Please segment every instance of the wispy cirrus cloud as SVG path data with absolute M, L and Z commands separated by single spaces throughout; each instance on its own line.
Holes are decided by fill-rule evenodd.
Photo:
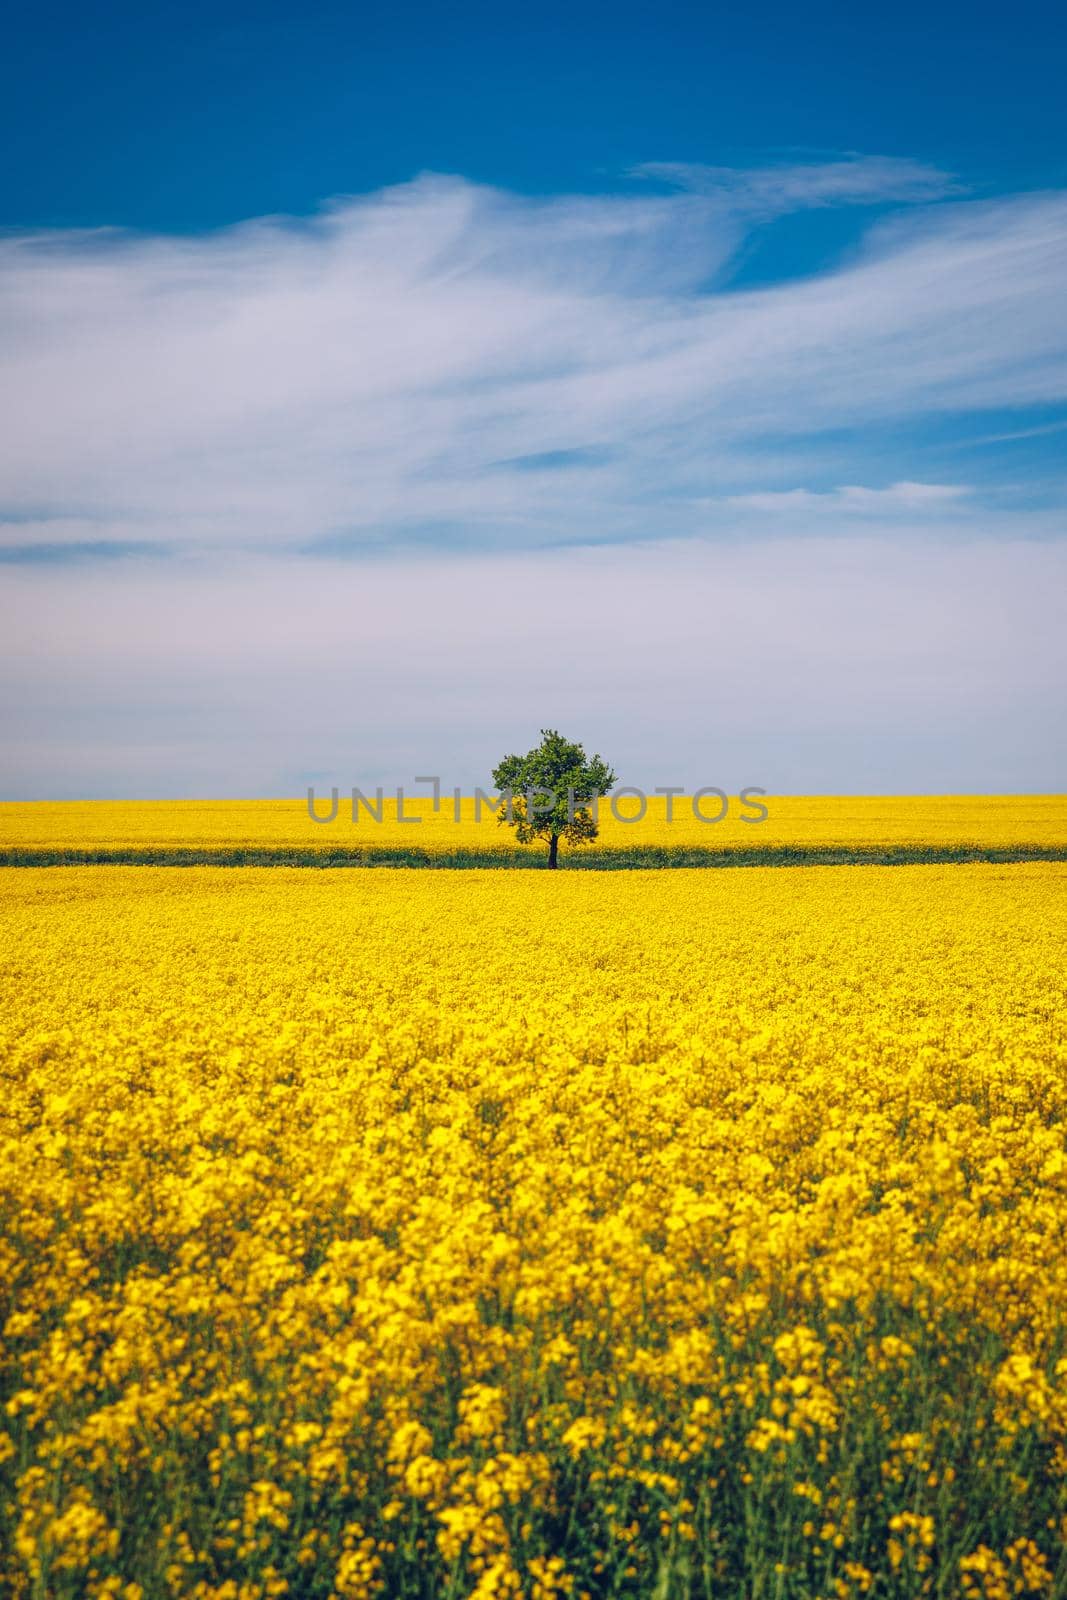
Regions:
M 495 550 L 758 531 L 752 513 L 780 509 L 782 493 L 812 494 L 809 508 L 886 515 L 899 532 L 902 509 L 957 522 L 957 496 L 915 496 L 923 476 L 892 434 L 902 423 L 1067 403 L 1067 194 L 1051 193 L 981 202 L 947 198 L 948 179 L 914 162 L 854 161 L 705 176 L 683 193 L 530 199 L 434 175 L 376 194 L 336 202 L 312 219 L 267 218 L 199 237 L 37 232 L 0 239 L 0 544 L 159 544 L 180 552 L 291 550 L 346 553 L 453 543 Z M 931 202 L 869 232 L 863 249 L 832 271 L 751 291 L 730 286 L 729 263 L 756 209 L 874 200 Z
M 856 485 L 843 485 L 827 491 L 813 491 L 801 488 L 780 491 L 758 492 L 727 497 L 729 505 L 749 511 L 762 512 L 815 511 L 879 517 L 925 513 L 961 503 L 970 492 L 968 486 L 902 481 L 888 486 L 879 488 Z
M 798 163 L 756 168 L 736 168 L 680 162 L 644 162 L 632 169 L 634 176 L 652 179 L 722 200 L 750 214 L 766 216 L 814 207 L 935 201 L 964 191 L 953 176 L 934 166 L 903 158 L 851 156 L 842 159 L 817 163 Z
M 156 558 L 165 552 L 165 546 L 147 541 L 124 541 L 114 538 L 97 540 L 33 541 L 18 543 L 0 543 L 0 565 L 70 566 L 90 563 L 123 561 L 138 557 Z
M 938 464 L 922 441 L 948 427 L 982 438 L 1054 428 L 1067 398 L 1067 194 L 962 200 L 933 168 L 859 161 L 731 173 L 674 171 L 675 192 L 528 199 L 441 176 L 334 203 L 311 219 L 266 218 L 198 237 L 42 232 L 0 237 L 0 761 L 8 794 L 293 793 L 313 778 L 394 782 L 421 770 L 482 782 L 488 752 L 553 719 L 610 751 L 637 781 L 760 783 L 778 791 L 1054 788 L 1067 760 L 1056 711 L 1064 664 L 1062 472 L 1039 506 L 1009 492 L 977 450 Z M 788 210 L 873 204 L 881 216 L 834 269 L 753 290 L 730 276 L 747 231 Z

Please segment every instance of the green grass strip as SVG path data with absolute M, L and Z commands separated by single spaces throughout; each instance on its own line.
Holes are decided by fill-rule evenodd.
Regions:
M 548 870 L 541 852 L 516 848 L 491 851 L 463 848 L 441 852 L 416 846 L 396 847 L 354 846 L 350 847 L 246 846 L 197 847 L 153 845 L 104 847 L 0 847 L 0 866 L 21 867 L 96 865 L 199 867 L 397 868 L 460 869 L 478 868 Z M 561 870 L 602 871 L 671 868 L 701 868 L 1000 863 L 1067 860 L 1067 845 L 1022 844 L 1005 846 L 918 844 L 903 844 L 887 846 L 775 844 L 740 846 L 677 847 L 648 845 L 577 852 L 561 857 Z

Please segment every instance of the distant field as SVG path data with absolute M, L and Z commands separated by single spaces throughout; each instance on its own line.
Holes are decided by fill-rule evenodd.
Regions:
M 541 865 L 543 846 L 519 846 L 486 806 L 476 821 L 474 800 L 462 799 L 458 821 L 450 797 L 435 812 L 430 799 L 407 800 L 405 810 L 416 822 L 398 821 L 396 799 L 384 801 L 380 824 L 362 809 L 353 823 L 350 799 L 343 798 L 335 821 L 317 824 L 310 819 L 305 800 L 7 803 L 0 805 L 0 863 L 12 865 L 94 861 L 234 865 Z M 670 822 L 664 797 L 651 797 L 642 820 L 619 821 L 606 801 L 600 807 L 601 838 L 589 849 L 561 855 L 572 865 L 589 867 L 724 864 L 822 864 L 865 862 L 1060 859 L 1067 857 L 1067 796 L 766 797 L 767 820 L 747 822 L 735 798 L 722 822 L 699 822 L 687 797 L 676 797 Z M 639 803 L 633 797 L 619 802 L 619 811 L 631 815 Z M 702 802 L 708 815 L 715 816 L 719 804 L 711 797 Z

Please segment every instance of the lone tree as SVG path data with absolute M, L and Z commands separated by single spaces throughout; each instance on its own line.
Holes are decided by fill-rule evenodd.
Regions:
M 556 869 L 560 838 L 575 846 L 596 839 L 599 827 L 589 803 L 611 791 L 616 775 L 597 754 L 588 759 L 582 746 L 564 739 L 558 731 L 542 729 L 542 743 L 524 756 L 508 755 L 492 771 L 497 790 L 512 798 L 501 810 L 497 820 L 514 826 L 520 844 L 540 839 L 548 840 L 548 868 Z

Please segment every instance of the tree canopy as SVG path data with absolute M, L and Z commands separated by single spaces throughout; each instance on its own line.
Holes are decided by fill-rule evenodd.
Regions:
M 575 846 L 594 840 L 599 832 L 593 803 L 612 789 L 616 775 L 598 754 L 588 758 L 582 745 L 566 740 L 557 730 L 543 729 L 541 744 L 523 755 L 508 755 L 493 769 L 493 780 L 499 792 L 510 793 L 511 802 L 500 810 L 498 821 L 513 826 L 520 844 L 542 839 L 548 842 L 548 867 L 556 868 L 560 839 Z

